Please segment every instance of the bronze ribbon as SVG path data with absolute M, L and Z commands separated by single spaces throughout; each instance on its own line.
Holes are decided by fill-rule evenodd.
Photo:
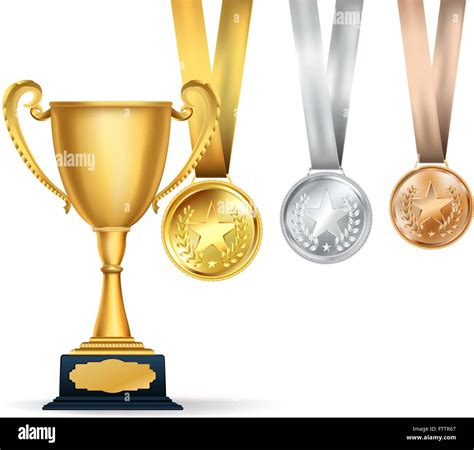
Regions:
M 403 39 L 407 72 L 417 149 L 420 163 L 444 163 L 446 156 L 453 100 L 455 88 L 466 0 L 441 0 L 433 64 L 431 64 L 423 0 L 398 0 L 401 27 Z
M 171 0 L 183 83 L 195 79 L 211 83 L 217 91 L 221 99 L 221 114 L 218 129 L 214 136 L 206 153 L 196 168 L 196 177 L 218 178 L 227 176 L 229 169 L 242 79 L 253 0 L 223 0 L 220 19 L 213 69 L 211 67 L 201 0 Z M 190 119 L 189 124 L 191 139 L 193 143 L 198 140 L 204 118 L 199 110 Z

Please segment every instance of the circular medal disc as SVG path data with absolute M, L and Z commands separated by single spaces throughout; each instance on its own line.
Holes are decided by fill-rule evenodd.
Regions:
M 228 182 L 216 181 L 203 181 L 192 184 L 179 193 L 171 202 L 164 214 L 162 233 L 163 244 L 168 255 L 175 265 L 185 273 L 198 279 L 211 280 L 220 280 L 230 278 L 243 270 L 252 262 L 260 246 L 262 230 L 260 215 L 253 202 L 245 192 Z
M 463 179 L 453 171 L 443 166 L 424 166 L 408 172 L 398 183 L 392 193 L 390 205 L 390 211 L 393 224 L 400 235 L 411 244 L 424 248 L 432 249 L 445 247 L 453 243 L 462 236 L 470 225 L 472 213 L 472 197 L 469 188 Z
M 289 192 L 283 202 L 281 213 L 281 221 L 283 233 L 290 246 L 300 255 L 312 261 L 320 263 L 334 263 L 347 259 L 358 251 L 365 242 L 370 232 L 372 216 L 369 200 L 361 188 L 353 181 L 343 175 L 327 172 L 318 172 L 301 179 Z

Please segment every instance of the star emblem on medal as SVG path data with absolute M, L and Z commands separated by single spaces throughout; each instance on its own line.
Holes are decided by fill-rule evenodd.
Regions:
M 418 221 L 421 228 L 424 228 L 430 221 L 434 221 L 439 225 L 443 224 L 445 217 L 443 213 L 444 209 L 452 204 L 452 199 L 449 197 L 439 197 L 431 181 L 430 182 L 425 197 L 413 199 L 413 207 L 419 211 Z M 436 233 L 431 228 L 428 233 L 429 237 L 433 237 Z
M 317 208 L 306 208 L 305 215 L 314 221 L 314 226 L 312 230 L 312 236 L 317 238 L 327 231 L 335 237 L 340 236 L 343 231 L 344 227 L 341 228 L 339 221 L 343 218 L 347 216 L 347 212 L 341 208 L 335 208 L 328 190 L 326 188 L 320 206 Z M 326 252 L 332 247 L 326 243 L 323 247 Z
M 231 231 L 235 230 L 235 226 L 233 221 L 229 222 L 219 220 L 219 218 L 215 206 L 211 200 L 206 219 L 202 222 L 190 222 L 189 225 L 191 229 L 199 236 L 196 251 L 202 252 L 213 246 L 224 254 L 228 248 L 225 238 Z M 210 268 L 215 267 L 216 262 L 212 260 L 208 262 Z

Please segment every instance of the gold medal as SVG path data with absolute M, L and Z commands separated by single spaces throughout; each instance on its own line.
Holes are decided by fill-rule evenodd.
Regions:
M 177 267 L 186 273 L 199 279 L 210 280 L 221 280 L 231 277 L 246 268 L 255 257 L 260 245 L 261 237 L 261 219 L 252 201 L 246 193 L 232 184 L 221 181 L 204 181 L 192 184 L 179 193 L 172 201 L 166 210 L 162 230 L 162 239 L 168 255 Z
M 185 273 L 196 278 L 206 280 L 222 280 L 237 274 L 247 267 L 254 258 L 259 248 L 262 234 L 261 220 L 258 212 L 249 196 L 229 181 L 229 171 L 232 148 L 252 6 L 252 0 L 223 0 L 213 70 L 210 62 L 201 0 L 172 0 L 172 5 L 178 49 L 183 80 L 193 79 L 208 80 L 219 94 L 221 107 L 219 125 L 206 153 L 195 168 L 196 178 L 203 178 L 207 180 L 194 182 L 173 199 L 164 214 L 162 232 L 163 243 L 167 253 L 174 264 Z M 188 122 L 192 143 L 199 138 L 204 116 L 197 111 Z M 172 186 L 157 197 L 161 198 L 177 186 Z
M 425 166 L 409 172 L 399 181 L 392 194 L 391 201 L 391 215 L 394 226 L 401 236 L 412 244 L 425 248 L 439 248 L 447 246 L 453 243 L 463 235 L 470 225 L 472 214 L 472 196 L 469 188 L 461 177 L 446 167 L 440 166 Z
M 446 157 L 460 46 L 466 0 L 442 1 L 439 12 L 438 27 L 433 63 L 431 65 L 424 11 L 423 0 L 399 0 L 398 2 L 408 78 L 418 158 L 418 166 L 400 179 L 391 196 L 390 211 L 393 224 L 400 235 L 408 242 L 418 247 L 431 249 L 445 247 L 457 241 L 469 227 L 472 216 L 472 196 L 469 188 L 464 180 L 447 166 Z

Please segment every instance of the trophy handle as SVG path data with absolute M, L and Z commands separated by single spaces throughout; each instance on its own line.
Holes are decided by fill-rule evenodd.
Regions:
M 18 104 L 22 96 L 27 93 L 33 94 L 32 100 L 23 106 L 29 109 L 33 118 L 40 121 L 44 121 L 51 117 L 51 110 L 44 111 L 39 104 L 42 98 L 42 91 L 40 86 L 31 80 L 25 80 L 13 84 L 6 90 L 3 100 L 3 106 L 4 118 L 11 138 L 18 152 L 22 159 L 33 174 L 42 184 L 57 196 L 65 201 L 65 212 L 69 212 L 71 205 L 70 201 L 66 194 L 53 183 L 45 174 L 39 166 L 32 154 L 24 137 L 22 132 L 17 113 Z
M 220 102 L 217 95 L 209 84 L 194 80 L 186 83 L 183 87 L 181 93 L 182 99 L 185 104 L 181 109 L 181 113 L 172 108 L 172 117 L 180 121 L 184 121 L 189 119 L 193 113 L 192 104 L 189 100 L 188 94 L 193 91 L 199 93 L 205 104 L 205 122 L 198 139 L 192 151 L 191 155 L 180 172 L 171 183 L 157 194 L 152 203 L 154 212 L 158 213 L 158 201 L 174 190 L 190 175 L 204 155 L 210 143 L 211 138 L 216 131 L 220 112 Z

